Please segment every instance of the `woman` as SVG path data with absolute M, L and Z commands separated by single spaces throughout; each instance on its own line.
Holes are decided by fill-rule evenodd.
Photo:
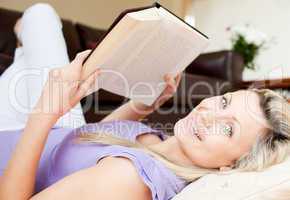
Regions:
M 284 160 L 289 152 L 290 123 L 289 106 L 283 98 L 269 90 L 239 91 L 203 100 L 189 115 L 177 122 L 174 128 L 174 136 L 165 137 L 163 133 L 152 129 L 136 121 L 142 118 L 157 108 L 172 95 L 180 80 L 167 76 L 166 81 L 168 86 L 159 99 L 150 107 L 131 102 L 125 104 L 99 123 L 84 125 L 76 129 L 74 124 L 68 123 L 60 124 L 66 116 L 73 115 L 72 108 L 76 109 L 80 99 L 86 95 L 101 71 L 99 69 L 87 79 L 80 82 L 80 74 L 83 61 L 89 52 L 80 53 L 69 65 L 67 57 L 59 19 L 52 8 L 45 4 L 37 4 L 26 11 L 20 22 L 18 36 L 23 46 L 21 51 L 11 67 L 1 78 L 12 80 L 11 74 L 22 65 L 17 64 L 17 58 L 24 57 L 21 64 L 26 63 L 30 66 L 42 66 L 47 63 L 51 66 L 66 65 L 52 70 L 40 96 L 36 89 L 29 95 L 22 94 L 24 103 L 30 98 L 39 100 L 32 101 L 33 107 L 29 115 L 13 118 L 17 113 L 9 108 L 7 114 L 9 120 L 13 119 L 13 127 L 21 127 L 25 121 L 25 129 L 16 131 L 5 131 L 0 134 L 1 145 L 0 170 L 0 199 L 10 200 L 43 199 L 124 199 L 157 200 L 170 199 L 179 192 L 189 183 L 209 173 L 217 173 L 221 170 L 261 170 Z M 11 129 L 10 122 L 5 119 L 2 125 Z M 28 87 L 21 85 L 21 91 L 32 90 Z M 43 48 L 53 48 L 43 54 Z M 9 86 L 2 81 L 1 85 Z M 33 33 L 33 40 L 29 39 Z

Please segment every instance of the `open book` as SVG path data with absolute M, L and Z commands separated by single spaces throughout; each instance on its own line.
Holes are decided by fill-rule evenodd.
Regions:
M 149 7 L 138 8 L 124 11 L 115 21 L 111 26 L 108 31 L 88 57 L 84 63 L 82 77 L 85 78 L 95 71 L 96 68 L 101 68 L 103 72 L 98 78 L 98 85 L 96 89 L 101 88 L 116 94 L 127 97 L 133 100 L 141 102 L 147 105 L 152 105 L 165 88 L 164 75 L 168 73 L 175 75 L 181 72 L 207 47 L 208 39 L 205 35 L 189 25 L 156 2 L 155 4 Z

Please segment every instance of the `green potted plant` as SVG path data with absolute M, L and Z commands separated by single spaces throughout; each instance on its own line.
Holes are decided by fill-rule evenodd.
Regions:
M 234 26 L 228 29 L 230 30 L 232 35 L 231 38 L 232 46 L 232 50 L 242 55 L 243 59 L 244 59 L 245 67 L 254 70 L 256 69 L 255 60 L 257 56 L 265 45 L 268 40 L 268 39 L 265 33 L 259 31 L 253 28 L 248 25 L 244 26 Z

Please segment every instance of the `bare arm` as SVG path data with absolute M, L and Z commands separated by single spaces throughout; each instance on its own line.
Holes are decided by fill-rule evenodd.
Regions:
M 34 189 L 35 179 L 39 160 L 45 144 L 46 139 L 51 128 L 54 124 L 56 122 L 56 118 L 48 115 L 42 114 L 35 114 L 30 117 L 20 139 L 19 143 L 18 143 L 11 159 L 3 175 L 0 187 L 0 199 L 11 200 L 16 200 L 29 199 L 33 193 Z
M 34 109 L 30 115 L 26 126 L 10 160 L 1 180 L 0 187 L 0 199 L 11 200 L 28 200 L 33 196 L 36 174 L 40 158 L 46 142 L 50 130 L 58 119 L 80 101 L 96 78 L 97 73 L 92 75 L 86 80 L 80 84 L 79 78 L 83 61 L 89 52 L 85 52 L 81 54 L 69 65 L 50 72 L 48 80 L 43 90 L 42 95 Z
M 142 119 L 153 112 L 154 110 L 154 109 L 143 104 L 138 102 L 133 102 L 132 100 L 124 104 L 107 116 L 103 119 L 101 120 L 104 121 L 123 120 L 130 120 L 137 121 Z
M 147 106 L 141 103 L 137 102 L 133 102 L 132 100 L 125 104 L 120 107 L 104 118 L 102 121 L 123 120 L 130 120 L 137 121 L 142 119 L 156 110 L 162 105 L 169 99 L 172 97 L 176 90 L 179 84 L 181 78 L 181 74 L 180 74 L 175 77 L 174 77 L 169 74 L 165 75 L 164 80 L 166 82 L 167 86 L 158 99 L 154 102 L 152 106 Z
M 151 194 L 150 190 L 141 179 L 131 161 L 125 158 L 119 157 L 106 157 L 100 161 L 97 165 L 77 172 L 66 177 L 43 191 L 33 197 L 32 200 L 66 199 L 73 200 L 89 200 L 93 199 L 100 200 L 140 200 L 151 200 Z

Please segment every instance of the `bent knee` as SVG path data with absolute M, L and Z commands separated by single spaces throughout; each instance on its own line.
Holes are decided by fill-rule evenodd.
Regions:
M 33 23 L 32 19 L 33 20 L 37 20 L 40 21 L 45 24 L 48 22 L 50 23 L 54 21 L 58 23 L 60 23 L 60 19 L 57 13 L 53 7 L 49 4 L 45 3 L 36 3 L 27 9 L 24 13 L 22 18 L 24 22 L 25 21 L 29 18 L 29 22 Z
M 46 3 L 37 3 L 33 5 L 27 9 L 27 11 L 32 12 L 56 12 L 55 10 L 50 4 Z

